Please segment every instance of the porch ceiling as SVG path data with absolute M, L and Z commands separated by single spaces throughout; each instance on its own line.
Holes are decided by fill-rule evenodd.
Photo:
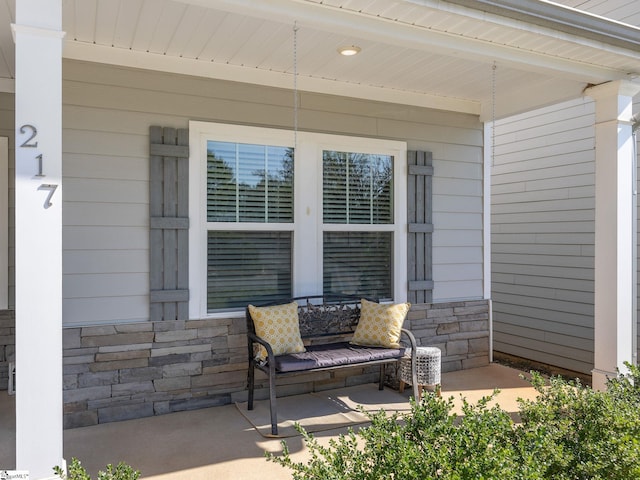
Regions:
M 298 89 L 465 112 L 491 117 L 493 63 L 496 67 L 496 113 L 498 117 L 579 96 L 587 85 L 619 79 L 632 79 L 640 75 L 640 49 L 595 37 L 550 29 L 545 23 L 533 24 L 516 15 L 509 18 L 493 14 L 488 1 L 476 2 L 480 7 L 468 8 L 470 2 L 447 0 L 63 0 L 63 28 L 66 32 L 64 57 L 288 88 L 293 88 L 294 56 L 293 25 L 297 24 L 297 83 Z M 608 23 L 600 18 L 578 14 L 576 8 L 636 25 L 640 25 L 640 2 L 627 0 L 557 0 L 571 9 L 557 7 L 559 13 L 586 18 L 606 27 Z M 0 92 L 13 90 L 15 56 L 10 24 L 15 22 L 15 0 L 0 0 Z M 363 51 L 355 57 L 342 57 L 336 52 L 340 45 L 359 45 Z M 621 28 L 627 35 L 635 33 L 634 26 L 609 23 L 610 29 Z M 536 2 L 547 9 L 550 2 Z

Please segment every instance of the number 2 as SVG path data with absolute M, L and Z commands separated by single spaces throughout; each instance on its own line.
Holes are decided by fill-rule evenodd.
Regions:
M 37 148 L 38 144 L 37 140 L 36 142 L 30 143 L 37 135 L 37 130 L 35 126 L 29 124 L 25 124 L 20 127 L 20 133 L 23 134 L 30 130 L 32 134 L 19 146 L 22 147 L 33 148 Z

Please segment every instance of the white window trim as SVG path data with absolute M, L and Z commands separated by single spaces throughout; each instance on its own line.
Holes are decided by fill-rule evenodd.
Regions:
M 322 254 L 302 255 L 298 251 L 306 245 L 322 245 L 323 230 L 344 231 L 346 225 L 322 225 L 322 189 L 319 181 L 322 177 L 322 150 L 332 150 L 387 155 L 394 156 L 394 225 L 348 225 L 349 231 L 391 231 L 394 235 L 393 250 L 394 268 L 392 281 L 395 302 L 405 302 L 407 295 L 407 210 L 406 187 L 408 168 L 406 162 L 407 147 L 405 142 L 379 139 L 301 132 L 297 133 L 297 148 L 294 165 L 294 224 L 258 224 L 206 223 L 206 188 L 203 180 L 206 176 L 206 149 L 208 140 L 283 146 L 294 146 L 295 136 L 293 131 L 257 127 L 189 121 L 190 166 L 189 175 L 189 280 L 190 290 L 189 315 L 191 319 L 242 316 L 244 312 L 207 313 L 206 288 L 207 275 L 206 266 L 207 250 L 206 235 L 209 228 L 219 226 L 227 230 L 244 230 L 255 227 L 254 230 L 294 230 L 293 257 L 293 295 L 298 296 L 322 293 Z

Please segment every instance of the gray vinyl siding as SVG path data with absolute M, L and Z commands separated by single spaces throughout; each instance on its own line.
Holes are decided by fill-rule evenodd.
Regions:
M 8 204 L 9 208 L 8 225 L 8 308 L 13 310 L 15 303 L 15 221 L 14 208 L 15 204 L 14 200 L 15 194 L 15 152 L 13 139 L 15 128 L 15 103 L 13 94 L 4 93 L 0 93 L 0 136 L 9 137 L 9 145 L 8 172 L 0 172 L 1 175 L 8 174 Z
M 495 156 L 492 168 L 492 291 L 494 324 L 494 350 L 527 358 L 583 373 L 589 373 L 593 366 L 593 317 L 595 200 L 594 103 L 587 99 L 581 99 L 538 110 L 497 122 Z
M 63 71 L 63 317 L 66 326 L 105 324 L 148 320 L 149 263 L 148 256 L 148 159 L 149 125 L 188 129 L 189 120 L 233 123 L 291 129 L 293 124 L 292 91 L 65 60 Z M 434 302 L 457 298 L 474 299 L 482 297 L 482 125 L 475 116 L 300 92 L 299 129 L 308 131 L 365 136 L 407 141 L 408 149 L 433 152 L 434 178 L 433 212 L 435 231 L 433 236 Z

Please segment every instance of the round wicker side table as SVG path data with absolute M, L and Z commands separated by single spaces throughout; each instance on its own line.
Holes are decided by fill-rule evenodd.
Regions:
M 441 352 L 439 348 L 435 347 L 417 347 L 416 352 L 416 366 L 419 400 L 422 396 L 422 391 L 425 386 L 433 387 L 438 394 L 440 394 L 441 372 Z M 411 360 L 411 349 L 407 349 L 404 356 L 400 361 L 400 378 L 399 391 L 403 393 L 405 385 L 412 383 Z

